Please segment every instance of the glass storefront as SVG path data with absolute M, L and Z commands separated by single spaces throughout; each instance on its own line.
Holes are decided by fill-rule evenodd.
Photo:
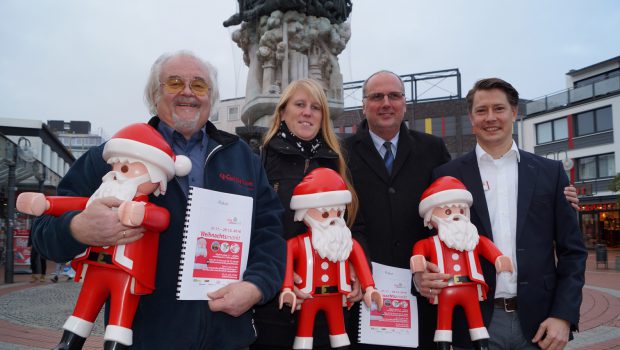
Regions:
M 615 202 L 607 202 L 603 203 L 591 203 L 580 205 L 580 217 L 581 229 L 584 236 L 584 241 L 588 248 L 593 248 L 597 244 L 603 244 L 609 248 L 620 247 L 620 206 Z

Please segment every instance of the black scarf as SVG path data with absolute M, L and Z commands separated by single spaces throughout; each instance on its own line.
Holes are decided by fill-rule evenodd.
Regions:
M 291 132 L 284 121 L 280 122 L 280 127 L 277 136 L 298 149 L 304 156 L 309 157 L 314 156 L 322 146 L 323 144 L 322 138 L 320 132 L 316 137 L 309 141 L 303 140 L 298 137 Z

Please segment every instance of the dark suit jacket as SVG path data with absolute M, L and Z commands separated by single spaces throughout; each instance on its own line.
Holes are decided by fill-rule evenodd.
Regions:
M 518 165 L 518 177 L 516 243 L 516 250 L 518 313 L 523 333 L 527 339 L 531 339 L 542 321 L 549 317 L 554 317 L 569 321 L 573 330 L 578 326 L 587 253 L 577 221 L 577 215 L 566 199 L 563 190 L 568 184 L 568 179 L 560 162 L 554 161 L 520 150 L 520 161 Z M 449 175 L 460 179 L 472 194 L 473 200 L 471 211 L 471 219 L 478 229 L 479 233 L 493 239 L 490 219 L 478 166 L 475 150 L 440 167 L 433 174 L 434 178 Z M 493 311 L 492 301 L 495 290 L 496 275 L 493 266 L 485 261 L 483 265 L 484 277 L 490 287 L 488 295 L 489 299 L 481 304 L 484 319 L 487 327 L 492 317 Z M 464 315 L 455 312 L 453 342 L 456 346 L 470 346 Z
M 363 120 L 357 133 L 345 141 L 347 163 L 351 172 L 353 183 L 359 197 L 360 207 L 359 215 L 364 221 L 366 242 L 360 242 L 368 251 L 371 260 L 382 264 L 409 269 L 409 261 L 414 243 L 430 235 L 430 231 L 424 228 L 423 221 L 418 212 L 419 200 L 423 191 L 430 185 L 432 170 L 451 159 L 442 139 L 431 135 L 409 130 L 402 123 L 391 176 L 387 172 L 383 160 L 375 147 L 369 134 L 367 122 Z M 435 310 L 423 299 L 420 304 L 421 343 L 434 348 L 432 340 L 435 327 Z M 366 347 L 385 349 L 387 347 Z M 357 338 L 354 333 L 351 340 Z

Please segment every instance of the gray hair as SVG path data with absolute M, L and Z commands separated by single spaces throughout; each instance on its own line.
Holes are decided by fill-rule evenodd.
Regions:
M 186 50 L 181 50 L 173 53 L 163 53 L 153 64 L 145 87 L 144 96 L 145 102 L 149 110 L 152 115 L 157 115 L 157 104 L 161 95 L 160 85 L 161 85 L 159 78 L 163 65 L 171 59 L 181 56 L 189 57 L 194 59 L 204 66 L 208 74 L 207 78 L 209 86 L 210 116 L 217 114 L 217 105 L 219 102 L 219 91 L 217 77 L 217 70 L 213 65 L 197 56 L 193 52 Z
M 395 73 L 391 71 L 387 70 L 381 70 L 376 72 L 371 75 L 363 82 L 362 89 L 363 96 L 366 96 L 366 90 L 368 81 L 375 76 L 379 74 L 386 73 L 390 74 L 398 78 L 401 84 L 403 94 L 405 91 L 405 86 L 403 81 L 401 77 Z

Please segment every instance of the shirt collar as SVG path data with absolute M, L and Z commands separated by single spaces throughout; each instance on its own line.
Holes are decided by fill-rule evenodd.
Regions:
M 485 151 L 483 150 L 481 146 L 477 143 L 475 148 L 476 156 L 476 157 L 478 161 L 479 162 L 484 159 L 493 160 L 493 157 Z M 503 155 L 499 158 L 501 159 L 514 154 L 518 163 L 520 160 L 520 154 L 518 148 L 513 139 L 512 143 L 511 148 Z
M 393 138 L 389 140 L 385 140 L 381 138 L 381 137 L 374 133 L 369 129 L 369 133 L 376 149 L 379 151 L 385 142 L 388 141 L 392 143 L 392 148 L 395 150 L 397 147 L 399 136 L 400 131 L 396 133 L 396 134 Z M 380 154 L 382 154 L 381 151 Z
M 178 132 L 167 124 L 162 121 L 158 125 L 158 130 L 162 135 L 167 142 L 171 145 L 176 141 L 181 141 L 185 144 L 194 143 L 202 143 L 201 141 L 206 139 L 206 127 L 201 128 L 199 132 L 194 133 L 190 139 L 191 140 L 186 140 L 185 137 Z

